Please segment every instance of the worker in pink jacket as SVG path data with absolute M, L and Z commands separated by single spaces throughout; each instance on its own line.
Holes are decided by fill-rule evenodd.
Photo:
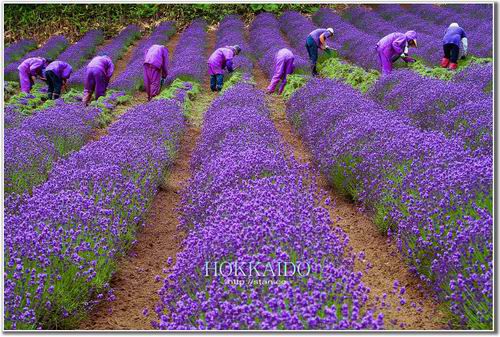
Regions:
M 152 97 L 156 96 L 160 93 L 161 87 L 167 75 L 168 71 L 168 50 L 165 46 L 154 44 L 146 51 L 144 59 L 144 84 L 145 90 L 148 96 L 148 100 L 151 100 Z
M 56 60 L 48 65 L 45 70 L 45 77 L 47 82 L 48 88 L 48 99 L 57 99 L 60 97 L 62 88 L 66 87 L 67 80 L 68 80 L 73 70 L 71 66 L 65 62 Z
M 406 62 L 415 62 L 415 59 L 408 56 L 408 47 L 417 47 L 417 35 L 415 31 L 408 31 L 404 34 L 398 32 L 389 34 L 380 40 L 377 44 L 377 50 L 382 69 L 382 75 L 388 75 L 392 70 L 392 64 L 400 57 Z
M 88 105 L 91 99 L 93 93 L 95 90 L 95 96 L 96 100 L 100 97 L 105 95 L 107 87 L 112 76 L 114 71 L 114 65 L 110 57 L 104 55 L 102 56 L 95 56 L 87 66 L 84 83 L 84 91 L 83 104 Z
M 25 60 L 18 66 L 20 83 L 21 91 L 29 94 L 34 83 L 36 77 L 46 80 L 43 76 L 42 71 L 52 60 L 47 58 L 39 57 L 33 57 Z
M 221 91 L 223 86 L 223 79 L 224 69 L 228 68 L 227 69 L 230 73 L 234 71 L 233 64 L 233 58 L 240 53 L 241 49 L 238 45 L 228 46 L 219 48 L 215 51 L 211 55 L 208 60 L 208 64 L 210 79 L 210 87 L 212 91 Z
M 281 80 L 281 86 L 280 84 L 279 95 L 283 92 L 286 82 L 287 75 L 292 74 L 294 70 L 294 54 L 288 48 L 283 48 L 278 51 L 275 57 L 275 67 L 274 74 L 268 87 L 267 90 L 268 93 L 273 93 L 279 81 Z

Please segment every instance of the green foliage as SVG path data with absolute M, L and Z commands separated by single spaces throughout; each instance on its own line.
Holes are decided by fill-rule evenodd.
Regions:
M 341 80 L 364 93 L 377 81 L 381 74 L 375 70 L 366 71 L 362 68 L 340 60 L 334 53 L 332 56 L 325 58 L 319 62 L 318 69 L 321 75 L 325 77 Z
M 451 80 L 457 72 L 473 64 L 480 63 L 478 64 L 493 62 L 493 58 L 481 58 L 473 56 L 469 56 L 465 59 L 460 59 L 458 62 L 458 66 L 457 71 L 452 71 L 445 68 L 441 68 L 438 64 L 434 67 L 430 67 L 422 60 L 417 58 L 416 62 L 412 63 L 398 63 L 395 68 L 400 68 L 407 67 L 417 72 L 422 76 L 435 78 L 443 80 Z
M 12 81 L 4 81 L 4 101 L 7 102 L 15 95 L 19 92 L 20 89 L 19 84 L 18 82 Z
M 307 83 L 307 82 L 310 78 L 310 76 L 306 75 L 296 74 L 292 74 L 287 76 L 287 83 L 282 93 L 283 97 L 287 100 L 299 89 Z
M 176 78 L 171 84 L 158 95 L 155 99 L 173 99 L 180 89 L 186 89 L 188 84 L 192 86 L 190 90 L 188 91 L 184 101 L 184 111 L 187 111 L 191 106 L 195 97 L 201 92 L 201 84 L 197 81 L 191 80 L 187 80 Z
M 295 10 L 305 13 L 312 13 L 319 9 L 319 5 L 303 4 L 230 4 L 207 3 L 189 4 L 117 4 L 107 3 L 105 4 L 4 4 L 4 15 L 5 41 L 9 43 L 24 38 L 34 38 L 39 41 L 44 41 L 54 34 L 54 27 L 62 27 L 59 31 L 73 42 L 80 38 L 90 29 L 103 29 L 107 38 L 117 34 L 125 25 L 133 23 L 138 25 L 149 31 L 160 21 L 171 20 L 176 21 L 178 28 L 182 28 L 188 25 L 193 19 L 200 18 L 207 20 L 209 24 L 217 24 L 225 16 L 231 14 L 241 15 L 248 23 L 254 15 L 263 12 L 271 12 L 278 15 L 287 10 Z
M 243 73 L 240 71 L 236 71 L 228 75 L 230 76 L 226 79 L 225 79 L 223 87 L 221 91 L 222 92 L 227 91 L 225 90 L 229 89 L 236 84 L 242 82 L 251 84 L 255 84 L 254 80 L 252 79 L 245 80 L 243 77 Z

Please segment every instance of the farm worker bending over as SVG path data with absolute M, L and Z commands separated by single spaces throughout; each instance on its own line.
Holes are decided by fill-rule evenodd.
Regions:
M 441 67 L 446 68 L 453 70 L 457 68 L 457 63 L 460 56 L 464 59 L 467 54 L 468 42 L 465 31 L 456 23 L 452 23 L 447 29 L 443 38 L 443 44 L 444 56 L 441 61 Z
M 86 106 L 90 101 L 93 93 L 95 90 L 95 95 L 96 101 L 100 96 L 104 96 L 108 85 L 114 71 L 114 65 L 110 57 L 104 55 L 102 56 L 95 56 L 87 66 L 84 83 L 84 93 L 83 102 Z
M 325 29 L 320 28 L 313 31 L 309 34 L 306 40 L 306 47 L 311 63 L 312 75 L 317 77 L 317 71 L 316 67 L 318 56 L 318 47 L 322 50 L 326 50 L 331 48 L 326 44 L 326 39 L 333 37 L 334 31 L 333 33 L 333 28 L 329 28 Z
M 160 93 L 161 87 L 167 75 L 168 67 L 168 50 L 165 46 L 154 44 L 146 51 L 144 61 L 144 84 L 145 90 L 148 95 L 148 100 L 151 100 L 152 97 L 156 96 Z
M 35 76 L 44 80 L 46 79 L 43 77 L 42 70 L 53 60 L 40 57 L 33 57 L 25 60 L 18 66 L 20 83 L 21 91 L 26 93 L 30 92 L 34 82 Z
M 273 93 L 275 90 L 275 88 L 280 80 L 282 81 L 280 86 L 279 93 L 280 94 L 283 92 L 286 82 L 287 75 L 293 73 L 294 69 L 294 55 L 289 49 L 283 48 L 276 53 L 275 60 L 275 67 L 274 74 L 269 85 L 267 89 L 268 93 Z
M 233 64 L 233 58 L 240 53 L 241 49 L 237 44 L 233 46 L 228 46 L 219 48 L 215 51 L 211 55 L 208 60 L 208 64 L 210 79 L 210 87 L 212 91 L 218 91 L 222 90 L 223 84 L 223 75 L 225 67 L 230 73 L 234 71 Z
M 388 75 L 392 70 L 392 64 L 400 57 L 406 62 L 415 62 L 415 60 L 408 56 L 408 47 L 417 47 L 417 35 L 415 31 L 408 31 L 405 33 L 394 32 L 381 39 L 377 44 L 377 50 L 382 69 L 382 75 Z
M 61 89 L 66 86 L 67 81 L 72 73 L 72 67 L 68 63 L 61 61 L 54 61 L 47 66 L 45 70 L 45 75 L 48 86 L 48 99 L 58 99 L 61 94 Z

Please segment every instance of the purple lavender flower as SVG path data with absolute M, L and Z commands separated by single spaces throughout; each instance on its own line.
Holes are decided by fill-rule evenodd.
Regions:
M 4 48 L 4 65 L 7 65 L 11 63 L 20 59 L 23 55 L 37 47 L 37 45 L 35 41 L 31 39 L 23 39 L 10 45 Z
M 18 67 L 25 59 L 33 57 L 45 57 L 54 58 L 63 50 L 68 46 L 68 41 L 63 35 L 57 35 L 52 37 L 40 48 L 32 51 L 28 53 L 18 61 L 12 63 L 5 67 L 4 72 L 4 79 L 14 81 L 18 80 Z

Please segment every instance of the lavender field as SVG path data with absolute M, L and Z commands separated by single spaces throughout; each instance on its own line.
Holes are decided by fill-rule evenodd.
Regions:
M 246 5 L 248 13 L 219 13 L 220 20 L 207 15 L 187 22 L 163 18 L 158 11 L 154 24 L 123 20 L 113 33 L 99 26 L 71 39 L 59 33 L 42 42 L 27 36 L 4 47 L 4 103 L 3 330 L 388 330 L 494 330 L 494 294 L 493 185 L 494 141 L 493 4 L 459 4 L 305 5 Z M 66 89 L 57 100 L 48 100 L 45 80 L 36 79 L 29 93 L 21 91 L 18 66 L 34 56 L 67 62 L 73 69 Z M 115 66 L 105 95 L 85 106 L 83 87 L 87 85 L 87 67 L 95 56 L 107 55 Z M 417 44 L 393 63 L 390 73 L 382 72 L 377 43 L 389 33 L 415 31 Z M 168 72 L 162 75 L 160 93 L 150 100 L 144 80 L 146 54 L 153 44 L 167 47 Z M 468 50 L 466 57 L 458 59 L 456 69 L 443 67 L 443 36 L 451 23 L 458 23 L 467 34 Z M 211 91 L 209 56 L 219 48 L 237 45 L 242 51 L 234 54 L 233 71 L 225 70 L 222 91 Z M 311 32 L 331 26 L 335 33 L 325 41 L 331 49 L 319 52 L 315 77 L 306 43 Z M 284 68 L 276 55 L 285 47 L 294 56 L 290 74 L 280 77 L 283 93 L 269 92 L 269 82 Z M 184 5 L 198 10 L 216 5 Z

